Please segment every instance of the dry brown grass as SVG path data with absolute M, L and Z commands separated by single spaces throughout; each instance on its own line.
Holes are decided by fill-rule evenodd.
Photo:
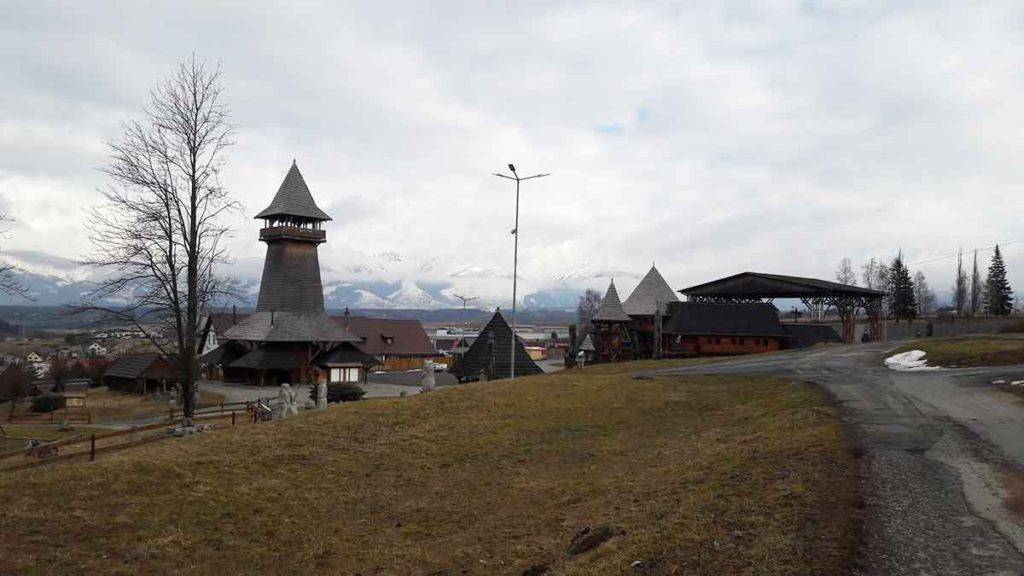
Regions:
M 987 336 L 983 337 L 967 337 L 918 340 L 902 346 L 892 353 L 914 350 L 926 351 L 928 364 L 933 366 L 954 367 L 994 366 L 1003 365 L 1024 364 L 1024 339 L 1007 336 Z
M 834 574 L 846 572 L 854 546 L 855 463 L 845 446 L 836 412 L 815 388 L 773 379 L 705 377 L 632 381 L 623 365 L 501 382 L 470 384 L 410 398 L 348 404 L 294 418 L 147 446 L 94 462 L 0 475 L 0 573 L 193 573 L 517 574 L 542 565 L 552 574 L 611 574 L 632 572 L 636 560 L 647 573 L 712 574 Z M 570 557 L 568 547 L 580 528 L 613 526 L 616 536 L 593 551 Z
M 112 390 L 105 387 L 88 389 L 85 408 L 70 409 L 77 413 L 92 412 L 93 423 L 111 423 L 127 421 L 138 421 L 168 416 L 169 404 L 163 400 L 157 400 L 150 396 Z M 222 395 L 212 392 L 200 390 L 199 407 L 217 406 L 225 399 Z M 15 415 L 30 415 L 31 402 L 29 398 L 17 403 L 14 411 Z M 0 418 L 4 418 L 10 413 L 10 402 L 0 404 Z

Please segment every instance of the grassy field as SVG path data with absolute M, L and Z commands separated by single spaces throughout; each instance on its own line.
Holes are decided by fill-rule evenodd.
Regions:
M 106 387 L 88 389 L 85 408 L 76 409 L 76 412 L 91 412 L 95 423 L 107 423 L 123 421 L 137 421 L 167 416 L 169 405 L 165 400 L 155 400 L 153 397 L 107 389 Z M 202 407 L 219 405 L 224 399 L 222 395 L 212 392 L 200 391 L 199 405 Z M 15 415 L 30 415 L 31 401 L 25 400 L 15 405 Z M 0 418 L 4 418 L 10 411 L 10 402 L 0 404 Z
M 414 397 L 343 405 L 289 419 L 150 445 L 90 463 L 73 464 L 0 475 L 0 573 L 257 573 L 466 574 L 612 574 L 621 573 L 740 574 L 846 574 L 856 542 L 856 463 L 844 441 L 837 415 L 816 388 L 774 379 L 710 377 L 632 380 L 633 364 L 449 388 Z M 573 537 L 586 528 L 612 536 L 594 550 L 570 554 Z
M 917 340 L 902 346 L 892 353 L 914 350 L 925 350 L 928 364 L 933 366 L 954 367 L 963 367 L 1024 364 L 1024 339 L 1007 336 L 985 336 L 983 337 L 967 337 Z

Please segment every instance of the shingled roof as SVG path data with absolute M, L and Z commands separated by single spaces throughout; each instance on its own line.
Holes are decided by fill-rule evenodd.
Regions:
M 511 370 L 511 359 L 512 331 L 499 310 L 494 315 L 451 372 L 459 379 L 476 379 L 482 371 L 488 371 L 491 378 L 509 378 Z M 540 375 L 543 371 L 529 356 L 521 341 L 515 337 L 515 376 Z
M 778 317 L 777 309 L 772 305 L 764 303 L 747 303 L 741 304 L 723 303 L 676 302 L 668 305 L 667 316 L 662 333 L 673 335 L 696 336 L 758 336 L 788 338 L 789 334 L 784 329 Z
M 632 319 L 624 310 L 620 300 L 613 280 L 612 280 L 596 314 L 591 321 L 606 322 L 630 322 Z
M 268 207 L 255 216 L 256 219 L 271 219 L 276 217 L 293 216 L 311 220 L 327 221 L 332 219 L 317 206 L 294 160 L 293 163 L 272 202 Z
M 174 373 L 173 367 L 163 360 L 161 354 L 151 353 L 120 356 L 107 368 L 104 377 L 134 379 L 148 376 L 153 377 L 173 377 Z
M 343 326 L 324 313 L 300 313 L 280 311 L 261 311 L 250 315 L 227 330 L 225 336 L 231 339 L 260 342 L 359 342 L 359 337 L 345 330 Z
M 653 264 L 650 269 L 630 295 L 622 304 L 624 312 L 631 316 L 654 316 L 659 307 L 663 313 L 669 303 L 678 301 L 678 297 Z
M 434 357 L 436 352 L 419 320 L 411 319 L 387 319 L 349 316 L 331 317 L 335 322 L 361 340 L 354 345 L 364 352 L 376 356 L 395 356 Z

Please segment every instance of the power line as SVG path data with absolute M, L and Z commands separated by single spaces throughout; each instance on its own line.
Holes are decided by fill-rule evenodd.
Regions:
M 956 258 L 959 254 L 950 254 L 952 255 L 942 256 L 908 264 L 908 266 L 916 266 L 949 259 Z M 987 247 L 968 250 L 968 252 L 975 251 L 981 252 L 991 250 L 997 246 L 1004 247 L 1024 243 L 1024 240 L 1017 240 L 1009 242 L 1002 243 Z

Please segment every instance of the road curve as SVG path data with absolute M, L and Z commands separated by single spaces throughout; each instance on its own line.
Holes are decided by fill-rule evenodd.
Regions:
M 819 384 L 835 398 L 845 421 L 863 448 L 862 485 L 865 509 L 863 543 L 857 562 L 857 574 L 1024 574 L 1024 526 L 1005 506 L 1004 478 L 1024 478 L 1024 409 L 1015 398 L 990 386 L 993 379 L 1024 379 L 1024 367 L 1013 367 L 904 373 L 890 371 L 880 364 L 881 355 L 896 344 L 888 343 L 834 347 L 737 358 L 722 363 L 658 371 L 654 375 L 706 374 L 781 375 Z

